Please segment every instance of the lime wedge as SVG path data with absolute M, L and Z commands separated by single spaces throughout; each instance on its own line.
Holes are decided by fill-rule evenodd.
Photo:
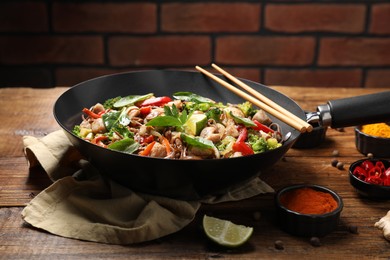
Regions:
M 224 220 L 204 215 L 203 220 L 203 228 L 207 236 L 213 241 L 223 246 L 230 247 L 237 247 L 245 243 L 251 236 L 253 232 L 253 227 L 247 227 L 242 225 L 238 225 L 231 222 L 232 221 Z
M 183 125 L 184 131 L 186 133 L 191 135 L 198 136 L 203 128 L 206 126 L 207 122 L 207 116 L 204 114 L 192 114 Z

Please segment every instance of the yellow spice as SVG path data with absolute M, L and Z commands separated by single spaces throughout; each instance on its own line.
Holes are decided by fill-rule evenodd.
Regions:
M 372 136 L 380 137 L 385 138 L 390 138 L 390 126 L 385 123 L 378 123 L 374 124 L 362 125 L 362 132 Z

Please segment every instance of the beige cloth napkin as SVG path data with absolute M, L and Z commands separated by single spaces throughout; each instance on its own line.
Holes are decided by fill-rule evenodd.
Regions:
M 25 221 L 36 227 L 60 236 L 84 240 L 113 244 L 129 244 L 153 240 L 178 231 L 190 223 L 194 218 L 202 203 L 213 203 L 242 200 L 263 193 L 273 192 L 274 190 L 264 182 L 257 178 L 220 196 L 212 197 L 199 201 L 184 201 L 158 196 L 133 192 L 132 190 L 117 183 L 103 178 L 93 166 L 87 162 L 71 144 L 61 129 L 40 139 L 30 136 L 23 137 L 26 157 L 30 163 L 30 167 L 41 165 L 54 183 L 36 196 L 22 211 L 22 216 Z

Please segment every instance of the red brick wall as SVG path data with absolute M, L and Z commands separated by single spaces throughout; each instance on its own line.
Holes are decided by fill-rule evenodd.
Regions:
M 335 0 L 312 1 L 308 0 L 257 1 L 77 1 L 0 1 L 0 86 L 22 86 L 49 87 L 57 85 L 72 85 L 84 80 L 105 74 L 131 70 L 172 68 L 193 69 L 196 64 L 207 68 L 213 61 L 238 76 L 271 85 L 365 87 L 390 87 L 390 3 L 382 0 L 339 1 Z

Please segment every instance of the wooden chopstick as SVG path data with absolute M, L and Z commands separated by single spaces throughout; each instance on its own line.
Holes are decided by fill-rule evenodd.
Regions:
M 249 86 L 240 80 L 213 63 L 212 66 L 214 68 L 222 74 L 231 80 L 239 86 L 244 89 L 258 99 L 264 103 L 285 115 L 300 123 L 302 126 L 306 128 L 306 131 L 311 132 L 313 128 L 310 124 L 298 117 L 292 113 L 266 97 Z
M 296 120 L 291 118 L 292 117 L 287 116 L 279 111 L 266 104 L 246 93 L 240 90 L 229 83 L 216 76 L 205 70 L 199 66 L 194 67 L 207 76 L 219 83 L 226 88 L 250 102 L 254 104 L 268 113 L 274 116 L 289 125 L 296 129 L 302 133 L 304 133 L 308 128 L 302 124 L 302 122 Z M 302 121 L 304 120 L 299 119 Z

